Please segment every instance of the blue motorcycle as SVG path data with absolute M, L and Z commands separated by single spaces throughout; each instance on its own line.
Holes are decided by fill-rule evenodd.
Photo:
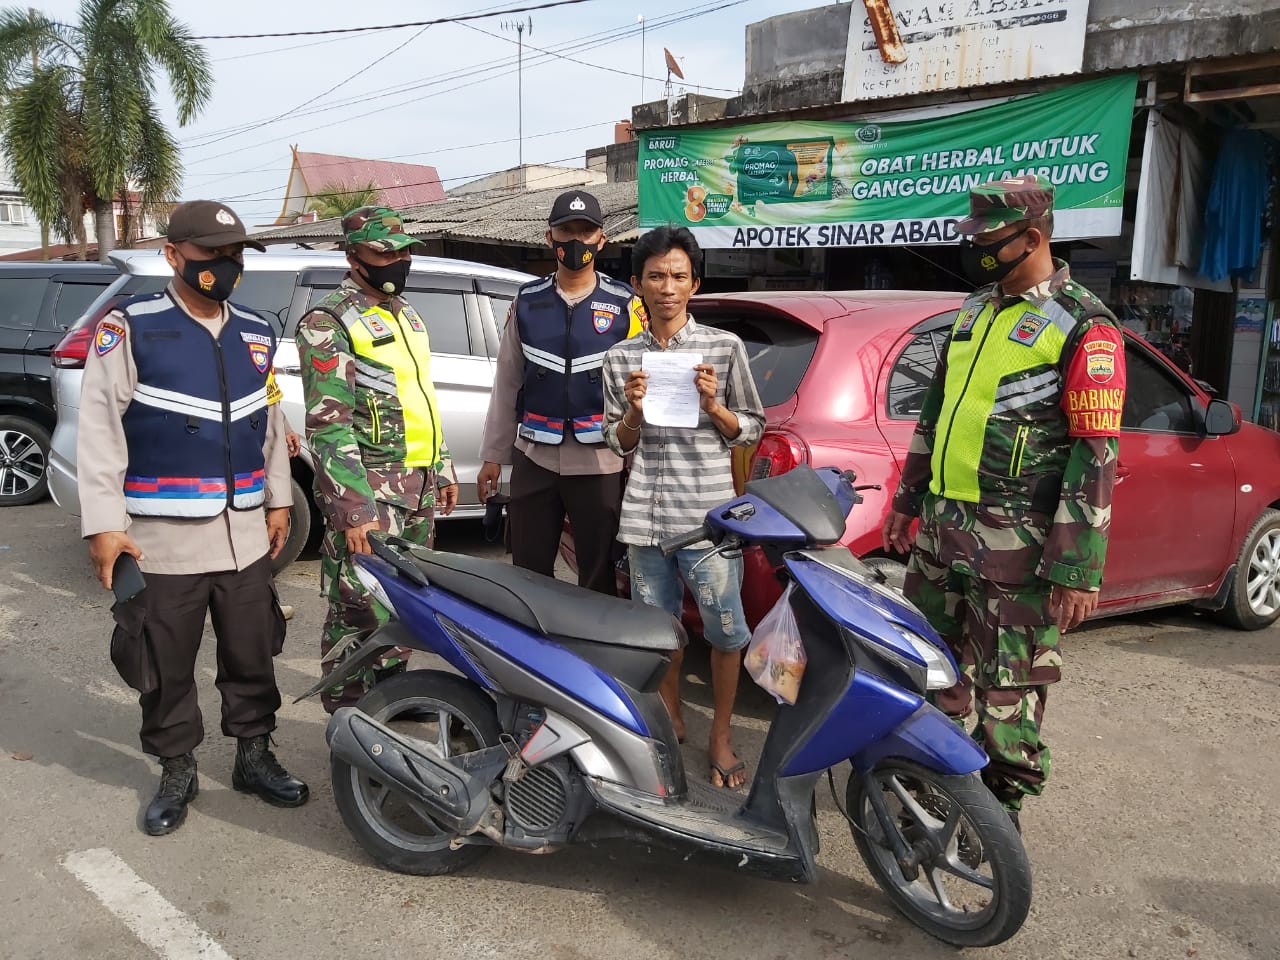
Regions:
M 1007 940 L 1019 930 L 1030 908 L 1031 876 L 1024 849 L 1009 816 L 977 777 L 987 758 L 963 730 L 926 701 L 926 691 L 951 687 L 958 673 L 952 655 L 918 610 L 839 544 L 849 510 L 861 500 L 851 474 L 801 467 L 780 476 L 751 482 L 743 495 L 709 512 L 702 527 L 661 544 L 667 553 L 708 539 L 725 553 L 760 544 L 795 586 L 789 595 L 809 660 L 795 704 L 777 708 L 747 797 L 686 779 L 681 752 L 657 687 L 686 635 L 675 618 L 637 601 L 610 598 L 495 561 L 434 551 L 393 538 L 373 540 L 373 554 L 357 557 L 359 579 L 392 616 L 303 697 L 366 671 L 388 648 L 405 647 L 437 654 L 458 673 L 414 669 L 379 681 L 356 706 L 337 709 L 327 727 L 334 798 L 348 828 L 373 858 L 390 869 L 422 876 L 455 872 L 493 847 L 542 854 L 571 843 L 621 838 L 673 847 L 686 855 L 775 879 L 812 882 L 817 878 L 816 788 L 824 773 L 869 870 L 902 914 L 933 936 L 957 946 L 988 946 Z M 849 761 L 852 768 L 841 807 L 831 768 Z

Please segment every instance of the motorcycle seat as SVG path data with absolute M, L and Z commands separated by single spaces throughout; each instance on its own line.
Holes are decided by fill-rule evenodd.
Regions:
M 502 562 L 427 549 L 401 541 L 389 541 L 407 549 L 414 562 L 432 584 L 528 628 L 550 636 L 611 646 L 667 653 L 679 649 L 685 641 L 684 630 L 670 614 L 639 601 L 610 597 Z

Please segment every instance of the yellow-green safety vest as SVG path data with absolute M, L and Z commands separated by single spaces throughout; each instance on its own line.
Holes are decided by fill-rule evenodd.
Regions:
M 1045 400 L 1059 396 L 1063 385 L 1058 363 L 1079 320 L 1052 299 L 1039 306 L 1022 299 L 1002 308 L 998 302 L 967 302 L 955 321 L 948 348 L 944 393 L 933 444 L 930 492 L 956 501 L 983 503 L 979 478 L 984 449 L 994 432 L 1009 446 L 1008 478 L 1020 477 L 1028 438 L 1035 423 L 1024 414 L 1029 404 L 1037 402 L 1043 411 Z M 1066 419 L 1054 411 L 1051 416 L 1064 441 L 1066 436 Z M 1041 368 L 1032 376 L 1009 379 Z
M 395 394 L 404 418 L 406 451 L 405 466 L 434 468 L 440 458 L 442 432 L 431 369 L 430 341 L 425 324 L 412 306 L 405 304 L 398 318 L 384 307 L 375 305 L 361 312 L 356 322 L 344 321 L 355 353 L 362 358 L 391 371 L 394 375 Z

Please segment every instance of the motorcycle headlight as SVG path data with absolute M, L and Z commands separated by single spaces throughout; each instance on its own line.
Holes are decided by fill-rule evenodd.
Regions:
M 399 617 L 383 585 L 373 573 L 357 562 L 355 568 L 356 577 L 369 593 L 394 616 Z
M 897 624 L 898 632 L 924 660 L 926 665 L 925 690 L 947 689 L 957 682 L 958 676 L 950 658 L 934 644 L 918 634 Z
M 890 646 L 872 641 L 871 646 L 876 655 L 902 672 L 918 691 L 945 689 L 954 685 L 957 679 L 956 671 L 947 655 L 923 637 L 900 625 L 894 624 L 897 633 L 923 661 L 923 665 Z

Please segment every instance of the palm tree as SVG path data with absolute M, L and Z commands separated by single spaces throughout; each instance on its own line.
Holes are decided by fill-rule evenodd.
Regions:
M 15 180 L 40 220 L 85 248 L 84 213 L 93 210 L 100 259 L 104 261 L 115 244 L 114 200 L 122 200 L 126 213 L 159 214 L 178 196 L 182 173 L 178 144 L 162 121 L 155 97 L 155 78 L 162 70 L 168 78 L 181 126 L 189 123 L 208 102 L 213 88 L 207 53 L 171 14 L 166 0 L 82 0 L 77 24 L 62 24 L 36 11 L 11 8 L 0 11 L 0 143 Z M 137 211 L 130 211 L 130 188 L 141 194 Z
M 307 211 L 316 213 L 321 220 L 339 217 L 352 210 L 365 206 L 380 206 L 382 202 L 382 190 L 375 182 L 370 181 L 364 184 L 348 186 L 340 182 L 329 182 L 322 185 L 316 193 L 312 195 L 307 204 Z

